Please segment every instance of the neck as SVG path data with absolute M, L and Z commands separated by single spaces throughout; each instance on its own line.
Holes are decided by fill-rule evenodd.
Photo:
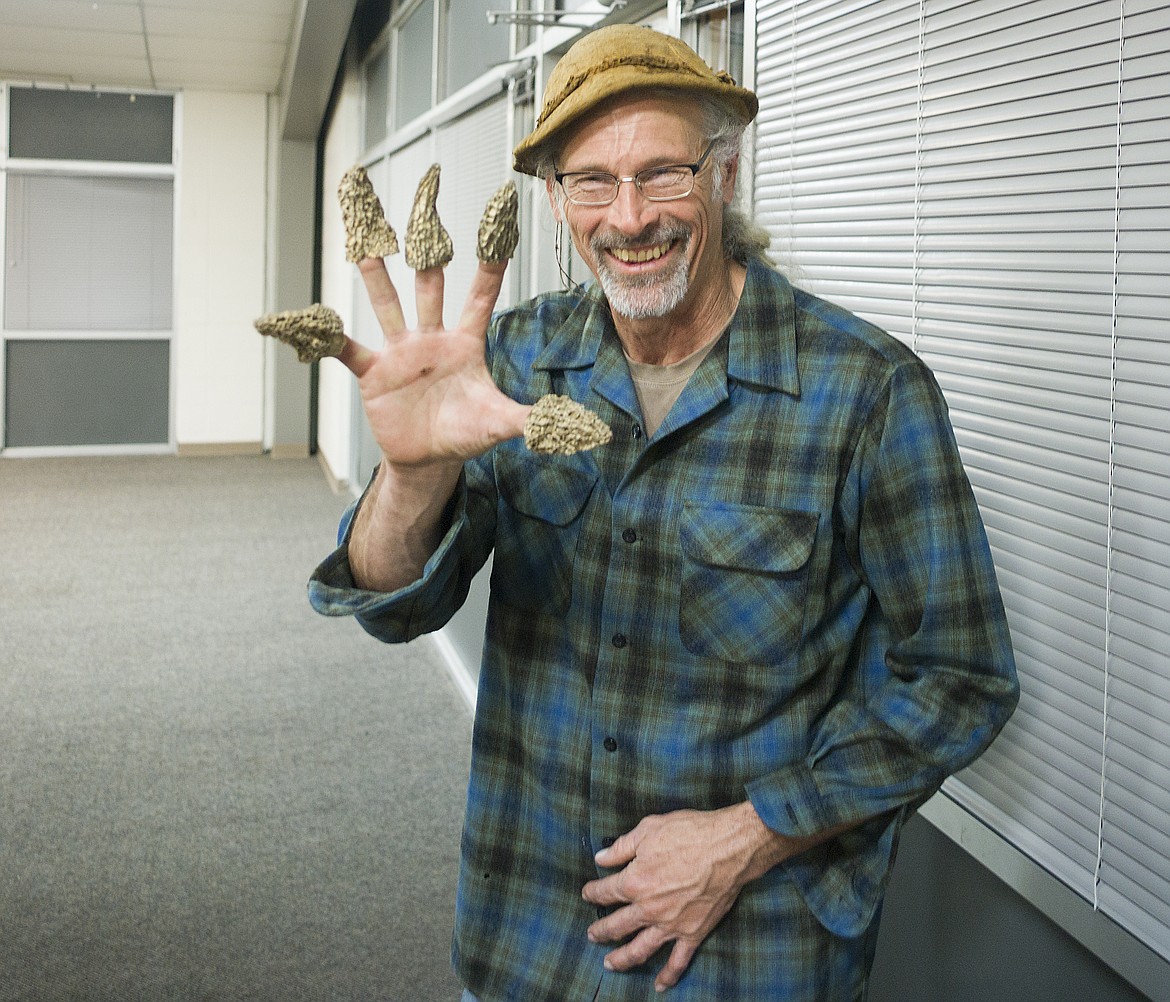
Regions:
M 738 305 L 746 277 L 746 269 L 736 261 L 729 261 L 720 282 L 704 296 L 687 297 L 674 311 L 662 317 L 635 320 L 613 313 L 614 324 L 626 354 L 632 361 L 654 365 L 668 365 L 687 357 L 715 339 L 725 330 Z

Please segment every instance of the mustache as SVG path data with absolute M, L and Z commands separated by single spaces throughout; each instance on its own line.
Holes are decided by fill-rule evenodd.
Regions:
M 691 234 L 691 228 L 681 223 L 668 223 L 655 224 L 632 236 L 616 231 L 602 232 L 594 235 L 590 242 L 592 250 L 596 253 L 613 249 L 627 249 L 650 246 L 677 240 L 689 241 Z

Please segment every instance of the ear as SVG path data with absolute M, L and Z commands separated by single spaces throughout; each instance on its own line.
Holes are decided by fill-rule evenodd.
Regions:
M 545 176 L 546 192 L 555 222 L 560 222 L 564 221 L 555 189 L 556 181 L 551 173 Z
M 740 154 L 737 153 L 727 162 L 724 175 L 723 182 L 722 200 L 724 205 L 730 205 L 734 198 L 740 158 Z

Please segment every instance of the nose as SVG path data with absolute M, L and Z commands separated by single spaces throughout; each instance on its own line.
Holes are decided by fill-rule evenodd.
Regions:
M 636 233 L 645 229 L 648 221 L 655 216 L 658 210 L 656 204 L 645 197 L 635 183 L 635 177 L 618 177 L 618 193 L 610 207 L 618 227 L 627 232 Z

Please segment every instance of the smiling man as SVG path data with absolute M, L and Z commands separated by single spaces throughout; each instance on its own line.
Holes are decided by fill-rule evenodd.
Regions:
M 352 344 L 341 356 L 355 373 L 384 460 L 364 497 L 343 521 L 340 547 L 315 572 L 310 598 L 327 615 L 354 614 L 373 635 L 395 643 L 441 627 L 464 601 L 473 574 L 493 555 L 490 602 L 477 706 L 453 954 L 468 999 L 572 1002 L 645 1000 L 665 990 L 678 999 L 833 1002 L 864 997 L 885 886 L 903 821 L 951 773 L 981 754 L 1010 714 L 1018 694 L 1011 647 L 985 534 L 934 378 L 910 350 L 870 324 L 789 284 L 761 255 L 768 244 L 732 205 L 742 138 L 757 99 L 668 35 L 621 25 L 586 34 L 556 66 L 536 129 L 515 150 L 516 169 L 543 178 L 557 225 L 566 227 L 597 283 L 541 296 L 490 319 L 505 265 L 482 264 L 457 329 L 442 329 L 443 272 L 417 273 L 418 327 L 409 330 L 381 260 L 359 263 L 386 341 L 378 353 Z M 555 392 L 598 412 L 615 436 L 595 451 L 553 457 L 530 454 L 519 437 L 533 402 Z

